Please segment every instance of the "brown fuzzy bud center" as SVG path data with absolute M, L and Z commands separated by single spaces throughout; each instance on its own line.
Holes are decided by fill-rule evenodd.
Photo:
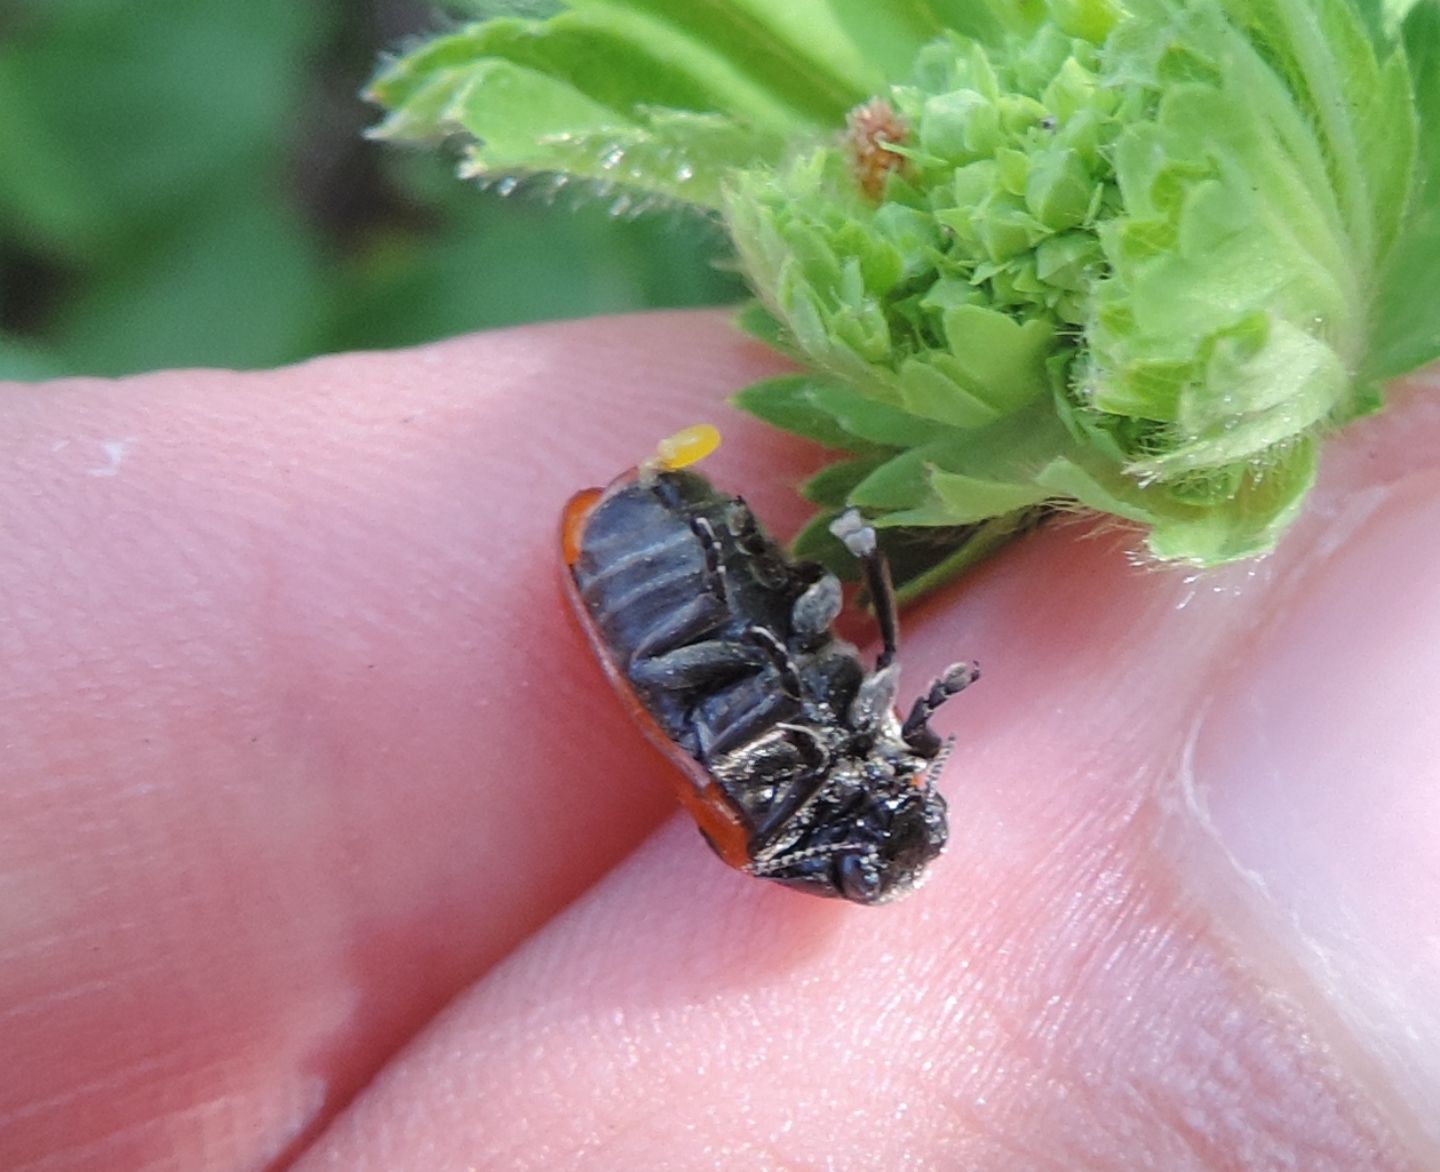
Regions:
M 882 196 L 887 175 L 904 167 L 906 160 L 890 147 L 904 142 L 909 133 L 909 127 L 894 108 L 885 99 L 877 97 L 852 109 L 848 114 L 844 143 L 854 177 L 865 196 L 877 200 Z

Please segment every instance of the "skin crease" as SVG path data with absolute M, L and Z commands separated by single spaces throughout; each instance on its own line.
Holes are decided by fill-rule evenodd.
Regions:
M 978 657 L 987 675 L 936 721 L 960 737 L 942 785 L 952 804 L 952 844 L 926 889 L 879 911 L 818 901 L 727 871 L 672 812 L 667 769 L 631 729 L 559 602 L 554 525 L 570 492 L 608 479 L 681 425 L 710 418 L 727 436 L 705 473 L 745 494 L 773 530 L 791 533 L 805 511 L 788 487 L 821 464 L 820 453 L 734 415 L 721 396 L 781 365 L 714 314 L 672 314 L 506 331 L 403 353 L 342 356 L 270 373 L 185 372 L 5 389 L 0 468 L 0 652 L 0 1166 L 9 1169 L 876 1169 L 1404 1169 L 1436 1166 L 1439 1145 L 1419 1107 L 1438 1090 L 1370 1038 L 1217 847 L 1184 777 L 1197 712 L 1244 685 L 1253 648 L 1309 636 L 1275 624 L 1332 579 L 1334 518 L 1360 487 L 1380 484 L 1401 511 L 1440 501 L 1432 459 L 1440 416 L 1416 393 L 1337 440 L 1313 507 L 1273 558 L 1202 577 L 1135 565 L 1136 535 L 1063 521 L 1035 533 L 901 621 L 906 700 L 949 660 Z

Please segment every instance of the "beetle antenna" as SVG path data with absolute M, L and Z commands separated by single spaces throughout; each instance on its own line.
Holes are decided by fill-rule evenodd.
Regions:
M 942 752 L 942 740 L 929 728 L 929 720 L 941 705 L 979 678 L 979 665 L 973 662 L 955 664 L 945 670 L 934 682 L 928 692 L 917 698 L 901 729 L 902 738 L 919 756 L 934 759 Z
M 886 668 L 898 656 L 898 628 L 896 599 L 888 561 L 878 544 L 874 528 L 865 522 L 858 510 L 851 508 L 831 522 L 830 531 L 860 563 L 882 638 L 882 651 L 876 662 L 876 671 Z

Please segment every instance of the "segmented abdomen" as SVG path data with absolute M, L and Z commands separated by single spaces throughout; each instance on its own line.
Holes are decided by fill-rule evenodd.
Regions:
M 703 478 L 684 472 L 647 473 L 606 493 L 588 515 L 572 569 L 580 599 L 616 667 L 668 736 L 698 760 L 800 710 L 801 702 L 780 686 L 779 671 L 754 630 L 761 627 L 784 645 L 791 637 L 791 608 L 815 575 L 788 564 L 779 548 L 759 532 L 743 502 L 716 493 Z

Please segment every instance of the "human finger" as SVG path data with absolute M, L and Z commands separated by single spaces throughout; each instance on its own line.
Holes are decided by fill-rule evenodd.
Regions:
M 391 1065 L 308 1154 L 301 1168 L 595 1167 L 1048 1169 L 1432 1167 L 1439 999 L 1425 950 L 1440 928 L 1440 820 L 1435 805 L 1436 722 L 1411 720 L 1365 770 L 1364 745 L 1387 712 L 1428 712 L 1440 691 L 1424 634 L 1440 615 L 1427 530 L 1440 503 L 1432 456 L 1440 412 L 1419 396 L 1339 440 L 1307 519 L 1271 560 L 1203 576 L 1139 567 L 1126 557 L 1134 536 L 1061 525 L 1025 540 L 953 593 L 911 614 L 905 644 L 911 686 L 957 655 L 978 655 L 987 677 L 943 716 L 960 738 L 947 778 L 954 838 L 930 885 L 905 903 L 875 911 L 823 903 L 726 872 L 680 823 L 668 827 L 469 991 Z M 1337 644 L 1368 665 L 1363 682 L 1321 670 Z M 1383 817 L 1363 808 L 1366 788 L 1386 795 Z M 1376 872 L 1387 849 L 1400 865 L 1392 876 Z
M 608 477 L 777 362 L 715 314 L 680 314 L 514 330 L 402 353 L 347 355 L 270 373 L 195 371 L 7 388 L 0 404 L 3 642 L 0 899 L 0 1164 L 8 1168 L 257 1167 L 284 1160 L 420 1022 L 631 849 L 669 808 L 659 762 L 633 753 L 622 717 L 585 661 L 557 591 L 556 519 L 569 492 Z M 785 482 L 802 474 L 814 454 L 739 420 L 715 465 L 794 517 Z

